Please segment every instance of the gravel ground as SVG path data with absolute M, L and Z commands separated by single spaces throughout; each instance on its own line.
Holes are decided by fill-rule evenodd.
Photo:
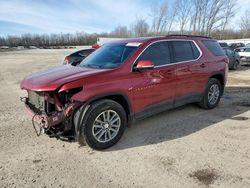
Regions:
M 113 147 L 101 152 L 93 150 L 87 147 L 80 147 L 77 142 L 69 143 L 43 135 L 38 138 L 35 134 L 30 120 L 25 114 L 23 105 L 18 98 L 27 94 L 19 89 L 19 83 L 27 74 L 58 65 L 62 62 L 63 57 L 71 50 L 30 50 L 0 53 L 0 83 L 1 87 L 0 92 L 0 187 L 151 187 L 238 187 L 250 187 L 250 66 L 241 66 L 238 71 L 230 71 L 225 93 L 218 108 L 209 111 L 201 109 L 195 105 L 189 105 L 163 113 L 139 122 L 127 129 L 122 139 Z

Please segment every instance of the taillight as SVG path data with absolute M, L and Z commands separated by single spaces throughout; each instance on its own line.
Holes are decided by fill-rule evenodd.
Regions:
M 96 43 L 92 45 L 92 48 L 98 49 L 100 46 L 100 45 Z

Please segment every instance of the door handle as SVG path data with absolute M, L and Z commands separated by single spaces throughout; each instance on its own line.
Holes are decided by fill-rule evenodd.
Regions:
M 205 63 L 201 63 L 200 66 L 201 68 L 205 68 L 206 66 L 206 64 Z
M 168 70 L 165 72 L 167 75 L 171 75 L 173 71 L 172 70 Z

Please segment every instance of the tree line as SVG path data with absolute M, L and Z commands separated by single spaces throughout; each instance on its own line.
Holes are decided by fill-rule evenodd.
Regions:
M 119 37 L 123 38 L 130 37 L 137 37 L 161 35 L 176 34 L 187 34 L 211 36 L 217 39 L 244 38 L 250 38 L 250 10 L 247 10 L 243 16 L 238 18 L 238 23 L 235 24 L 232 29 L 230 24 L 234 18 L 238 15 L 240 8 L 238 4 L 238 0 L 177 0 L 171 5 L 166 0 L 153 4 L 148 15 L 151 19 L 147 19 L 142 17 L 137 18 L 136 21 L 129 26 L 118 25 L 112 32 L 106 33 L 98 33 L 90 34 L 83 32 L 79 32 L 72 34 L 50 34 L 38 35 L 24 34 L 20 36 L 14 36 L 0 37 L 0 46 L 6 45 L 7 46 L 36 46 L 38 47 L 45 46 L 90 45 L 96 43 L 97 37 Z

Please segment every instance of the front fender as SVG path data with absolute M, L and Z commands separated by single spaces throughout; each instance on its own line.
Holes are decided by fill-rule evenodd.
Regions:
M 67 83 L 60 87 L 58 93 L 68 90 L 72 89 L 77 88 L 83 87 L 83 80 L 79 80 L 75 81 Z

